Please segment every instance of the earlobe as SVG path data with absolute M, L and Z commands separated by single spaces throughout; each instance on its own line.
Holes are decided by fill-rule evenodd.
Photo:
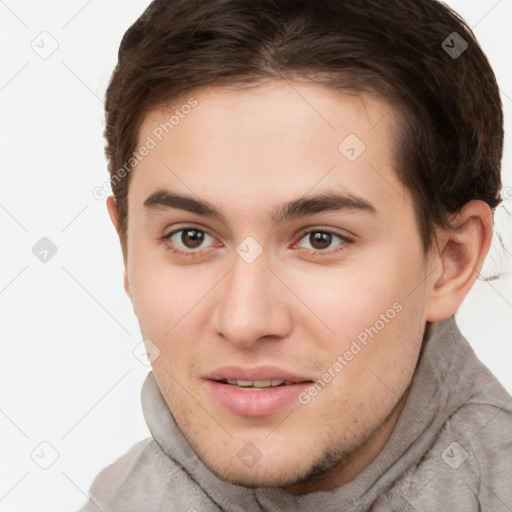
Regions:
M 124 275 L 123 279 L 124 283 L 124 290 L 131 300 L 132 299 L 131 294 L 128 277 L 127 275 L 126 268 L 124 271 Z
M 114 196 L 112 194 L 106 198 L 106 202 L 107 208 L 111 221 L 119 235 L 119 230 L 120 224 L 119 219 L 119 215 L 117 207 L 117 202 Z
M 454 220 L 452 229 L 444 230 L 439 234 L 437 248 L 432 261 L 433 268 L 438 268 L 439 272 L 432 272 L 428 285 L 428 294 L 426 308 L 426 320 L 432 322 L 438 322 L 451 316 L 457 311 L 464 299 L 471 289 L 478 276 L 490 247 L 492 239 L 492 210 L 484 201 L 473 201 L 465 205 Z

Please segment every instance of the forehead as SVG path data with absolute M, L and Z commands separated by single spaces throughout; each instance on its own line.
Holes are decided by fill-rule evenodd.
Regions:
M 137 165 L 129 189 L 135 188 L 141 200 L 157 187 L 165 187 L 197 195 L 217 203 L 220 193 L 225 198 L 243 197 L 249 204 L 253 202 L 263 208 L 272 198 L 286 200 L 293 196 L 335 188 L 345 192 L 376 199 L 379 203 L 403 200 L 407 193 L 395 175 L 394 140 L 397 115 L 391 105 L 374 95 L 350 94 L 309 82 L 269 81 L 256 86 L 242 89 L 215 87 L 197 90 L 147 113 L 142 122 L 138 135 L 137 148 L 150 144 L 151 149 Z
M 363 141 L 374 142 L 371 132 L 379 125 L 384 124 L 376 133 L 376 137 L 391 135 L 389 131 L 398 116 L 390 104 L 377 95 L 345 92 L 307 81 L 268 80 L 247 86 L 219 86 L 197 89 L 149 112 L 144 116 L 139 130 L 137 144 L 142 145 L 144 136 L 155 131 L 164 137 L 172 133 L 176 138 L 180 133 L 194 131 L 205 136 L 206 131 L 209 138 L 233 136 L 231 147 L 237 140 L 250 138 L 256 142 L 271 142 L 283 146 L 291 140 L 294 146 L 305 138 L 316 147 L 321 139 L 325 139 L 326 145 L 336 145 L 340 136 L 350 133 L 358 135 Z M 281 137 L 276 141 L 273 136 L 277 130 Z

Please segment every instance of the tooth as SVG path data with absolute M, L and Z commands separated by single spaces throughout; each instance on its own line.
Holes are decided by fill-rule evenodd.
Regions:
M 279 386 L 283 384 L 292 384 L 288 381 L 278 380 L 273 379 L 271 380 L 249 381 L 230 379 L 225 379 L 226 384 L 235 385 L 241 387 L 253 387 L 258 388 L 275 387 Z
M 236 383 L 239 386 L 244 387 L 248 387 L 253 385 L 253 382 L 251 381 L 247 381 L 237 380 Z
M 267 380 L 263 381 L 253 381 L 253 387 L 261 388 L 266 387 L 270 387 L 272 381 L 270 380 Z

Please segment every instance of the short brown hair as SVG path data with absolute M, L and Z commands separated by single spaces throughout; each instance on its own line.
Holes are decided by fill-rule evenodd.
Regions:
M 470 27 L 450 8 L 435 0 L 297 0 L 155 0 L 125 34 L 119 49 L 119 59 L 106 94 L 106 148 L 112 187 L 118 205 L 121 243 L 125 252 L 127 227 L 127 195 L 130 173 L 123 179 L 113 179 L 133 155 L 141 122 L 148 111 L 201 87 L 254 84 L 264 79 L 303 78 L 347 91 L 375 93 L 389 101 L 400 114 L 401 125 L 396 135 L 397 176 L 411 192 L 425 253 L 431 248 L 436 226 L 449 227 L 447 215 L 457 213 L 468 201 L 482 199 L 493 209 L 501 202 L 501 163 L 503 148 L 503 111 L 496 78 Z

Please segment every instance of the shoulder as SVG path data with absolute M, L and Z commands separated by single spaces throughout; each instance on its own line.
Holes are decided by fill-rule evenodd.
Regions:
M 139 512 L 143 510 L 151 511 L 164 510 L 171 505 L 180 510 L 191 510 L 198 505 L 203 506 L 205 510 L 218 510 L 212 507 L 211 502 L 186 471 L 163 452 L 152 437 L 136 443 L 127 453 L 101 471 L 92 483 L 89 492 L 89 501 L 79 512 L 97 512 L 98 508 L 104 512 Z
M 488 379 L 486 385 L 475 389 L 461 406 L 447 417 L 433 444 L 421 460 L 405 474 L 398 486 L 414 510 L 430 511 L 439 510 L 480 510 L 507 511 L 512 508 L 512 487 L 510 483 L 512 472 L 512 398 L 493 376 Z

